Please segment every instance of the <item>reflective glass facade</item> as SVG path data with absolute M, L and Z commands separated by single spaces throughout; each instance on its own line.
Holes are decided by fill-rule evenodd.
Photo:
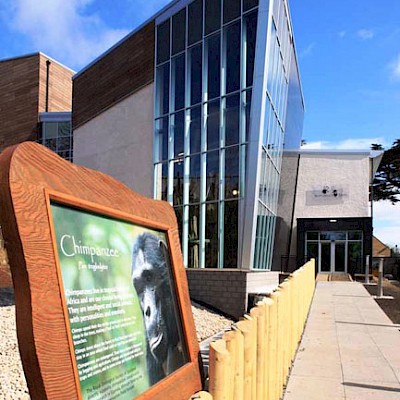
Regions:
M 194 0 L 177 10 L 167 11 L 156 20 L 155 115 L 154 164 L 155 197 L 170 202 L 176 210 L 185 266 L 197 268 L 247 268 L 270 269 L 282 151 L 284 140 L 290 70 L 293 43 L 286 1 L 248 0 Z M 255 198 L 246 194 L 257 193 Z M 257 154 L 250 161 L 251 154 Z M 262 119 L 258 113 L 262 109 Z
M 267 68 L 267 87 L 265 99 L 264 120 L 262 130 L 262 136 L 260 153 L 261 163 L 259 182 L 259 189 L 255 246 L 255 251 L 253 263 L 253 269 L 271 269 L 275 228 L 280 177 L 282 154 L 286 131 L 286 121 L 292 117 L 287 117 L 289 84 L 290 80 L 291 68 L 295 68 L 297 78 L 298 76 L 287 6 L 285 1 L 274 1 L 270 6 L 271 17 L 268 29 L 269 44 L 267 52 L 268 63 Z M 301 132 L 302 126 L 298 132 L 295 125 L 292 133 L 298 136 Z M 294 120 L 300 119 L 302 125 L 303 114 L 299 116 L 293 115 Z M 296 84 L 292 81 L 292 86 Z

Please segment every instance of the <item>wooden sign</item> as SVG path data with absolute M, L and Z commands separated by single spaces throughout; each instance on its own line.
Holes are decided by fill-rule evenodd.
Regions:
M 1 206 L 0 221 L 6 243 L 14 285 L 17 319 L 17 332 L 21 357 L 30 393 L 32 399 L 132 400 L 157 399 L 186 400 L 201 388 L 198 344 L 192 315 L 185 270 L 183 266 L 176 220 L 173 208 L 164 202 L 146 199 L 107 175 L 71 164 L 39 144 L 26 142 L 7 149 L 0 155 L 0 196 Z

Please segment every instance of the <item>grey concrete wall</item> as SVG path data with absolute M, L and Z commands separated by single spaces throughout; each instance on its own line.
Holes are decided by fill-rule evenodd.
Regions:
M 74 132 L 74 163 L 100 171 L 112 176 L 138 192 L 148 197 L 153 197 L 153 133 L 154 85 L 150 84 L 112 107 L 78 128 Z
M 272 270 L 281 271 L 282 256 L 288 256 L 288 249 L 292 215 L 294 205 L 299 152 L 283 152 L 279 192 L 278 203 L 277 222 L 275 236 Z
M 296 254 L 297 242 L 297 229 L 296 222 L 297 218 L 324 218 L 369 217 L 369 175 L 370 161 L 368 153 L 348 153 L 344 152 L 330 153 L 326 152 L 316 153 L 301 152 L 301 155 L 297 187 L 295 209 L 293 232 L 291 244 L 291 254 Z M 324 186 L 342 191 L 342 196 L 336 198 L 332 196 L 323 196 L 317 197 L 321 192 Z
M 256 272 L 243 270 L 229 269 L 186 269 L 189 286 L 190 297 L 193 299 L 211 306 L 237 319 L 238 319 L 247 311 L 248 297 L 248 293 L 267 293 L 272 291 L 278 284 L 278 274 L 273 272 Z

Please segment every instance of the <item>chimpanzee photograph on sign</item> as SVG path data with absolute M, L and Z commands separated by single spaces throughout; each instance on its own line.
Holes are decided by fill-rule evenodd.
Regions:
M 132 283 L 137 293 L 142 310 L 147 342 L 147 353 L 146 357 L 148 376 L 151 385 L 156 383 L 178 369 L 186 363 L 187 358 L 182 341 L 182 333 L 180 329 L 177 306 L 171 275 L 171 268 L 168 248 L 165 242 L 152 233 L 144 232 L 137 237 L 133 246 L 132 259 Z

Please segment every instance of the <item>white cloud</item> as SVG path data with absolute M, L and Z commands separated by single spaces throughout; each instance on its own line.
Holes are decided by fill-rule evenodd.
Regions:
M 368 29 L 361 29 L 357 31 L 357 36 L 363 40 L 365 40 L 372 39 L 374 36 L 374 32 L 372 30 Z
M 312 54 L 314 48 L 316 44 L 315 42 L 312 42 L 305 48 L 300 52 L 300 58 L 302 58 Z
M 400 246 L 400 204 L 393 205 L 388 201 L 380 201 L 378 202 L 374 202 L 373 208 L 374 212 L 374 235 L 378 238 L 384 243 L 392 247 L 396 245 Z
M 344 30 L 340 31 L 338 33 L 339 38 L 342 38 L 340 39 L 344 38 L 347 32 Z
M 113 29 L 107 26 L 97 13 L 87 14 L 86 9 L 94 0 L 16 0 L 8 5 L 9 24 L 12 29 L 26 36 L 37 49 L 67 64 L 77 67 L 82 67 L 106 50 L 129 32 L 123 29 Z
M 374 137 L 372 138 L 351 138 L 343 140 L 338 142 L 326 141 L 318 141 L 310 142 L 302 146 L 302 149 L 331 149 L 344 150 L 359 149 L 361 150 L 370 149 L 372 143 L 381 144 L 384 148 L 389 146 L 384 137 Z
M 400 79 L 400 54 L 398 54 L 396 58 L 389 64 L 389 68 L 393 79 Z

